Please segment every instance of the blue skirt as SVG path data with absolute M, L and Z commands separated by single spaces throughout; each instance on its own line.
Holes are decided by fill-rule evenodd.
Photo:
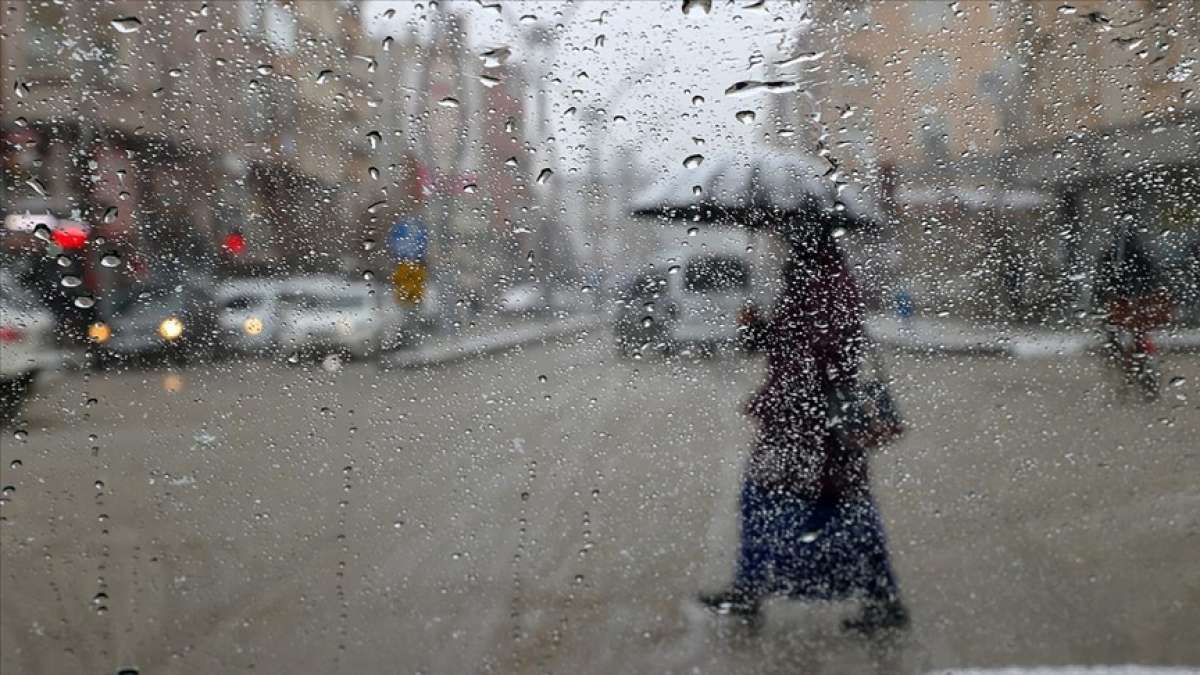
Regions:
M 797 599 L 830 600 L 858 597 L 882 601 L 898 598 L 897 585 L 886 548 L 886 540 L 876 504 L 869 494 L 842 500 L 816 503 L 793 496 L 774 494 L 746 479 L 741 494 L 741 546 L 734 587 L 752 597 L 783 595 Z

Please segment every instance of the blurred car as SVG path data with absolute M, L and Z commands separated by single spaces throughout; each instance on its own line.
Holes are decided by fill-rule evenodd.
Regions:
M 511 315 L 529 315 L 547 311 L 549 308 L 547 296 L 543 289 L 535 283 L 523 283 L 511 286 L 502 292 L 497 302 L 497 308 L 501 313 Z
M 190 281 L 175 285 L 152 285 L 144 287 L 131 294 L 112 311 L 111 315 L 90 325 L 88 330 L 93 364 L 102 368 L 114 362 L 165 357 L 177 363 L 185 363 L 195 359 L 211 356 L 216 345 L 217 327 L 215 303 L 210 285 L 202 281 Z
M 274 345 L 278 319 L 278 306 L 280 283 L 272 280 L 247 279 L 223 283 L 216 288 L 215 295 L 217 311 L 218 342 L 231 349 L 246 352 L 260 352 L 269 350 Z
M 620 292 L 614 318 L 614 334 L 618 351 L 627 355 L 637 353 L 648 347 L 663 351 L 671 351 L 687 346 L 695 346 L 706 350 L 740 344 L 737 315 L 751 300 L 750 261 L 735 251 L 712 247 L 691 252 L 687 251 L 671 257 L 672 264 L 665 272 L 659 269 L 639 275 Z
M 376 354 L 399 339 L 409 313 L 397 306 L 387 294 L 374 292 L 367 285 L 336 280 L 309 279 L 291 281 L 280 294 L 276 341 L 280 353 L 285 355 L 343 353 L 356 358 L 364 358 Z
M 749 261 L 744 256 L 732 251 L 719 252 L 710 250 L 682 257 L 679 273 L 668 275 L 669 289 L 675 311 L 670 337 L 672 343 L 708 346 L 737 344 L 740 337 L 736 316 L 751 298 Z
M 36 301 L 33 296 L 18 285 L 13 277 L 4 270 L 0 270 L 0 424 L 7 424 L 18 415 L 42 376 L 61 367 L 63 358 L 55 340 L 55 321 L 53 315 Z
M 640 274 L 621 288 L 618 295 L 613 325 L 615 343 L 619 352 L 624 355 L 629 356 L 640 353 L 645 349 L 666 350 L 672 346 L 670 338 L 676 309 L 668 293 L 669 285 L 667 273 L 657 270 Z

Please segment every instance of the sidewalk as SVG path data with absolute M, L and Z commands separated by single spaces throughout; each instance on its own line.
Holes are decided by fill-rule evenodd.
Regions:
M 929 353 L 942 353 L 1039 357 L 1080 354 L 1101 347 L 1101 337 L 1097 333 L 1074 329 L 1055 330 L 1024 326 L 1014 327 L 981 325 L 955 319 L 922 317 L 903 320 L 889 316 L 874 315 L 868 318 L 866 324 L 868 333 L 881 344 L 902 350 Z M 1162 351 L 1183 351 L 1200 350 L 1200 328 L 1179 328 L 1152 332 L 1152 338 Z
M 514 348 L 522 345 L 546 340 L 583 331 L 598 325 L 602 319 L 593 313 L 559 318 L 527 319 L 498 319 L 459 331 L 436 333 L 424 339 L 425 344 L 398 350 L 381 355 L 378 361 L 379 367 L 383 369 L 421 366 L 455 361 Z

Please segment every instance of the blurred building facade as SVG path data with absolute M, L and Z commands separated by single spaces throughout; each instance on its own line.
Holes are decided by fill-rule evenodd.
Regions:
M 467 49 L 463 19 L 448 11 L 438 12 L 434 33 L 417 35 L 409 25 L 375 35 L 364 30 L 364 4 L 356 0 L 117 0 L 108 4 L 79 0 L 3 0 L 4 168 L 4 214 L 46 213 L 88 221 L 104 244 L 90 254 L 118 252 L 126 263 L 111 271 L 94 264 L 87 283 L 93 289 L 123 287 L 194 271 L 208 273 L 342 271 L 385 276 L 391 263 L 386 246 L 388 231 L 399 218 L 419 215 L 432 225 L 434 269 L 452 284 L 478 288 L 493 283 L 499 269 L 509 273 L 529 243 L 514 238 L 525 196 L 522 81 L 501 67 L 487 67 Z M 246 247 L 236 255 L 221 246 L 232 232 L 242 234 Z
M 845 176 L 875 185 L 893 221 L 886 293 L 911 292 L 926 309 L 1000 318 L 1035 319 L 1071 314 L 1087 304 L 1093 264 L 1121 227 L 1141 228 L 1168 268 L 1176 269 L 1194 259 L 1199 215 L 1187 207 L 1200 189 L 1200 95 L 1195 94 L 1200 50 L 1200 4 L 1149 0 L 1134 2 L 873 2 L 842 0 L 812 4 L 812 23 L 799 33 L 800 50 L 811 55 L 799 76 L 813 96 L 786 100 L 778 115 L 802 129 L 816 99 L 821 102 L 828 146 Z M 1195 284 L 1179 283 L 1177 291 L 1195 293 Z

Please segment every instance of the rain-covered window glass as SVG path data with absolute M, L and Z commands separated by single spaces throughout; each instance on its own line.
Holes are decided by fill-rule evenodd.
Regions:
M 1177 675 L 1200 672 L 1200 205 L 1200 0 L 0 0 L 0 675 L 212 673 L 780 673 L 912 675 Z
M 717 256 L 703 256 L 689 260 L 685 272 L 685 284 L 688 291 L 696 292 L 717 291 L 743 287 L 749 283 L 749 274 L 743 262 L 739 259 Z

